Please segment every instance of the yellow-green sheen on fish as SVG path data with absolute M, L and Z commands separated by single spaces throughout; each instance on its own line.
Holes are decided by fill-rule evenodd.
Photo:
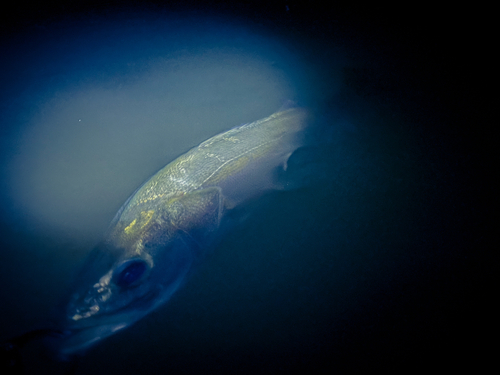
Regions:
M 301 145 L 303 132 L 307 124 L 307 111 L 299 108 L 288 108 L 258 121 L 236 127 L 211 138 L 174 160 L 150 178 L 126 201 L 113 220 L 103 241 L 94 249 L 76 282 L 61 320 L 61 329 L 70 333 L 57 343 L 56 348 L 63 356 L 84 350 L 100 340 L 135 322 L 166 301 L 181 286 L 196 260 L 200 259 L 215 240 L 225 212 L 266 191 L 280 187 L 275 178 L 275 168 L 286 168 L 286 163 L 291 153 Z

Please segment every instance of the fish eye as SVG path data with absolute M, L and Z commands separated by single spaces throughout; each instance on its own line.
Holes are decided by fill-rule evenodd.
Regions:
M 133 259 L 125 262 L 116 268 L 113 275 L 114 283 L 120 287 L 125 288 L 130 286 L 137 282 L 144 274 L 148 267 L 145 261 L 138 259 Z

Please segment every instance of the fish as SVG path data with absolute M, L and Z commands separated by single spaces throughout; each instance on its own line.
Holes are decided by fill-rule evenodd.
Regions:
M 130 326 L 169 300 L 213 248 L 221 234 L 221 225 L 229 212 L 260 196 L 267 191 L 284 188 L 276 179 L 276 169 L 286 170 L 289 156 L 303 144 L 304 132 L 309 122 L 309 113 L 305 108 L 292 107 L 280 110 L 266 118 L 225 131 L 201 143 L 162 168 L 134 192 L 116 214 L 103 238 L 90 253 L 65 302 L 58 325 L 58 332 L 64 332 L 53 347 L 61 357 L 82 353 L 100 341 Z

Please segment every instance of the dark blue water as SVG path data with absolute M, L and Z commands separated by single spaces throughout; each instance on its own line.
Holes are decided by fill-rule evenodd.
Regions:
M 6 340 L 43 325 L 50 318 L 89 251 L 98 242 L 118 208 L 143 181 L 180 154 L 221 131 L 268 116 L 290 99 L 314 113 L 307 144 L 291 156 L 285 177 L 293 188 L 269 193 L 247 207 L 249 217 L 230 232 L 187 284 L 165 305 L 131 327 L 107 339 L 88 351 L 74 366 L 46 359 L 35 342 L 23 352 L 26 373 L 126 374 L 271 373 L 374 370 L 396 371 L 454 364 L 471 346 L 474 322 L 485 284 L 493 275 L 477 259 L 485 244 L 486 229 L 479 204 L 490 188 L 477 186 L 478 136 L 466 120 L 478 99 L 470 94 L 471 81 L 455 57 L 457 46 L 437 31 L 435 19 L 425 18 L 435 38 L 424 36 L 420 22 L 401 19 L 386 20 L 377 13 L 358 14 L 347 9 L 328 10 L 289 3 L 256 4 L 167 7 L 99 7 L 84 3 L 72 8 L 48 7 L 42 11 L 17 12 L 2 30 L 0 137 L 0 276 L 1 288 L 0 339 Z

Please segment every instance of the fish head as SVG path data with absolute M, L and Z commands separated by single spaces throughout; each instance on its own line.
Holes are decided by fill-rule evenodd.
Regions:
M 132 241 L 122 241 L 118 247 L 116 241 L 105 241 L 94 248 L 86 262 L 62 308 L 62 317 L 59 324 L 60 329 L 70 333 L 57 342 L 55 349 L 62 357 L 84 351 L 99 341 L 132 324 L 146 315 L 168 299 L 182 284 L 193 260 L 193 242 L 187 234 L 175 232 L 157 225 L 145 229 Z
M 56 346 L 56 351 L 63 356 L 83 351 L 102 339 L 132 324 L 169 299 L 172 295 L 183 283 L 193 264 L 209 246 L 219 226 L 222 207 L 222 198 L 219 188 L 206 188 L 187 194 L 183 193 L 153 202 L 144 198 L 129 201 L 116 217 L 103 241 L 90 254 L 62 310 L 64 312 L 59 329 L 68 333 Z M 134 203 L 138 201 L 146 201 L 147 205 Z

